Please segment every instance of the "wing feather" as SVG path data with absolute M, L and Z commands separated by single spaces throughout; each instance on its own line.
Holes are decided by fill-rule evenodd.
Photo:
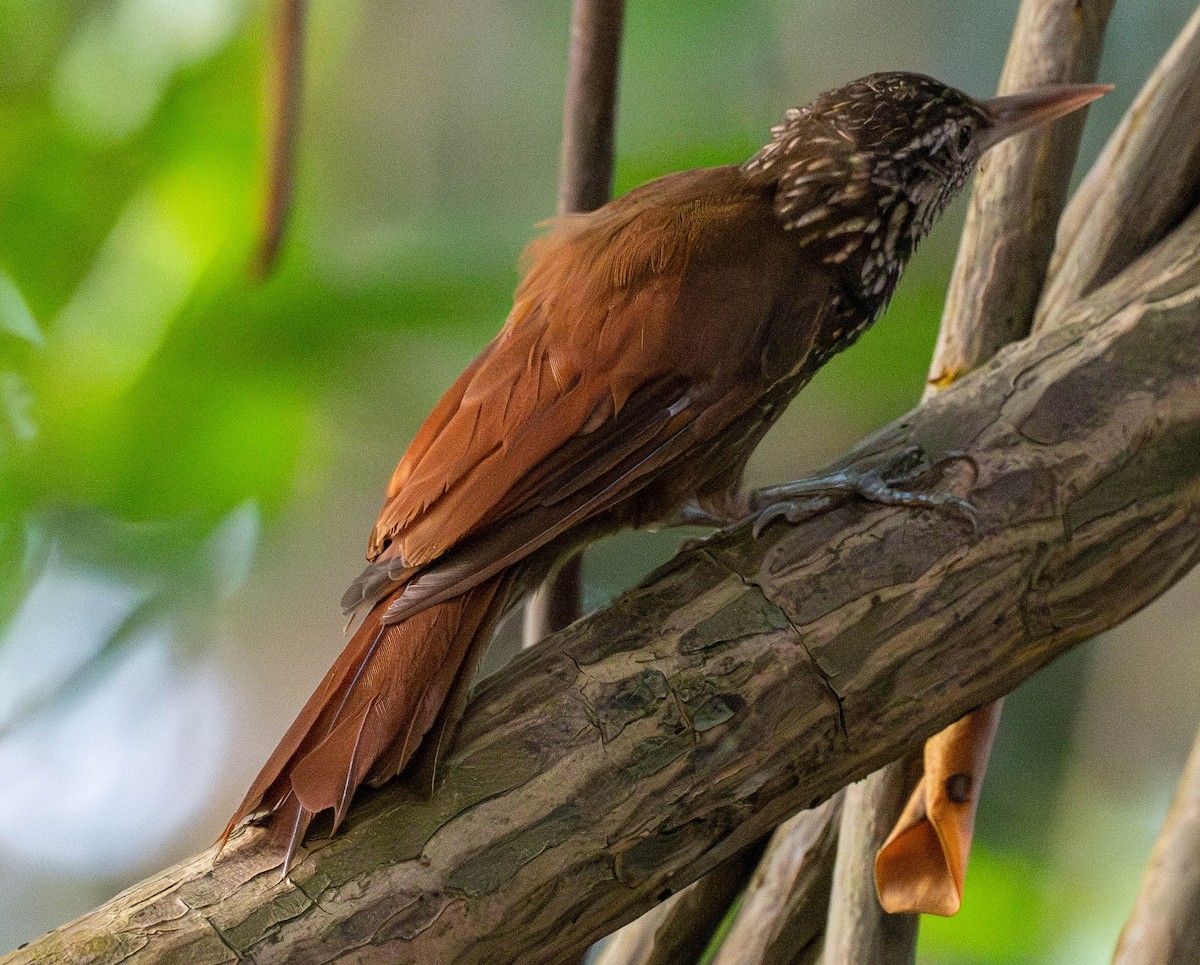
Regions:
M 573 525 L 628 498 L 689 448 L 707 441 L 753 404 L 765 389 L 760 354 L 781 290 L 797 271 L 797 253 L 772 215 L 770 194 L 748 184 L 735 168 L 717 168 L 665 177 L 591 214 L 562 218 L 527 250 L 528 268 L 505 326 L 435 408 L 394 473 L 368 549 L 372 563 L 342 601 L 350 609 L 379 598 L 393 587 L 392 573 L 409 583 L 388 619 L 480 582 L 547 543 Z

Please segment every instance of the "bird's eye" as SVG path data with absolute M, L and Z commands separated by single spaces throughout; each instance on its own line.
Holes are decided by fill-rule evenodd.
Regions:
M 960 154 L 965 152 L 971 141 L 972 133 L 970 127 L 966 126 L 959 129 L 957 136 L 957 149 Z

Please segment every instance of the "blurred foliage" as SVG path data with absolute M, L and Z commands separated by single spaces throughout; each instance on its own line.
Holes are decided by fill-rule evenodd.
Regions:
M 233 509 L 251 501 L 270 519 L 289 496 L 301 450 L 311 439 L 330 371 L 341 369 L 356 349 L 355 330 L 485 316 L 508 287 L 495 271 L 402 277 L 350 289 L 316 276 L 299 250 L 278 278 L 260 288 L 249 285 L 246 270 L 254 240 L 258 180 L 262 24 L 235 3 L 198 3 L 191 44 L 176 35 L 190 19 L 176 8 L 148 38 L 145 23 L 160 7 L 135 1 L 109 4 L 3 4 L 0 30 L 20 56 L 0 62 L 0 261 L 4 423 L 0 537 L 6 545 L 0 599 L 11 608 L 44 556 L 25 549 L 38 531 L 67 554 L 91 565 L 130 570 L 147 579 L 185 564 L 193 546 Z M 84 517 L 128 524 L 120 538 L 80 540 Z
M 1040 885 L 1046 868 L 1033 856 L 1023 852 L 997 852 L 984 840 L 972 849 L 970 869 L 970 900 L 963 903 L 962 909 L 954 919 L 924 916 L 921 923 L 921 944 L 923 953 L 935 960 L 974 965 L 1021 965 L 1036 960 L 1044 943 L 1043 929 L 1046 924 Z
M 235 508 L 251 500 L 270 520 L 291 494 L 301 452 L 316 442 L 325 393 L 362 348 L 363 338 L 398 326 L 491 329 L 500 317 L 514 276 L 510 260 L 489 247 L 473 250 L 460 233 L 434 242 L 438 252 L 453 246 L 454 258 L 426 258 L 348 285 L 320 270 L 304 247 L 306 214 L 303 205 L 279 276 L 259 288 L 247 280 L 260 190 L 260 86 L 264 24 L 235 0 L 205 0 L 189 9 L 135 0 L 98 4 L 2 2 L 0 32 L 17 55 L 0 63 L 0 290 L 5 424 L 0 538 L 6 543 L 0 599 L 11 607 L 45 555 L 28 550 L 36 532 L 44 542 L 87 514 L 143 526 L 137 539 L 114 539 L 93 548 L 91 564 L 141 570 L 147 579 L 183 560 L 192 544 Z M 631 88 L 650 70 L 663 77 L 661 56 L 690 57 L 735 39 L 746 46 L 769 44 L 767 17 L 748 29 L 736 3 L 717 4 L 706 18 L 688 18 L 680 3 L 634 8 L 630 30 L 645 37 L 625 67 Z M 673 169 L 738 160 L 757 148 L 757 131 L 714 132 L 711 140 L 663 145 L 648 126 L 636 126 L 619 164 L 618 191 Z M 894 384 L 898 364 L 922 365 L 937 309 L 938 290 L 926 286 L 907 309 L 925 324 L 891 326 L 896 338 L 885 355 L 865 356 L 875 386 Z M 862 371 L 844 374 L 833 392 L 861 383 Z M 689 102 L 732 88 L 714 82 L 711 90 L 689 92 Z M 69 556 L 79 553 L 78 539 L 54 541 Z M 687 24 L 687 44 L 666 41 Z M 914 397 L 912 379 L 900 383 L 905 401 Z
M 112 77 L 108 94 L 142 84 L 142 123 L 73 75 L 73 66 L 89 60 L 135 56 L 115 41 L 137 5 L 5 4 L 0 33 L 21 37 L 20 56 L 0 64 L 0 153 L 6 160 L 0 171 L 0 264 L 16 282 L 46 334 L 31 350 L 20 353 L 10 374 L 24 390 L 23 431 L 5 451 L 5 530 L 59 532 L 62 521 L 109 514 L 117 520 L 160 523 L 149 539 L 101 541 L 99 564 L 155 568 L 246 498 L 279 503 L 303 426 L 304 403 L 295 391 L 272 390 L 247 368 L 221 365 L 218 356 L 233 349 L 205 318 L 205 303 L 236 298 L 235 265 L 250 240 L 245 215 L 252 197 L 255 146 L 253 89 L 240 80 L 258 59 L 253 36 L 228 45 L 199 69 L 182 52 L 173 64 L 159 64 L 161 76 Z M 73 556 L 83 543 L 72 536 L 59 544 Z M 201 361 L 187 343 L 207 345 Z

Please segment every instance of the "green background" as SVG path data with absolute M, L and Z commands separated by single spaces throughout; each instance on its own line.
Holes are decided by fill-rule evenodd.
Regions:
M 312 5 L 296 211 L 277 275 L 262 285 L 249 280 L 261 189 L 264 5 L 244 0 L 0 0 L 0 881 L 0 952 L 35 936 L 213 840 L 251 778 L 341 645 L 339 594 L 358 568 L 385 481 L 424 413 L 503 321 L 531 225 L 553 212 L 568 16 L 563 0 L 350 0 Z M 983 804 L 963 914 L 922 925 L 921 960 L 931 963 L 1086 963 L 1107 961 L 1200 712 L 1194 577 L 1129 626 L 1059 662 L 1012 697 Z M 995 89 L 1017 3 L 871 0 L 630 0 L 618 129 L 617 191 L 675 169 L 744 160 L 786 108 L 872 69 L 924 70 L 982 97 Z M 780 481 L 814 468 L 919 398 L 965 205 L 958 203 L 915 259 L 885 320 L 812 384 L 754 457 L 752 482 Z M 1187 0 L 1117 3 L 1100 76 L 1119 88 L 1091 111 L 1084 153 L 1088 163 L 1192 8 Z M 597 605 L 671 553 L 680 534 L 623 534 L 587 557 L 588 602 Z

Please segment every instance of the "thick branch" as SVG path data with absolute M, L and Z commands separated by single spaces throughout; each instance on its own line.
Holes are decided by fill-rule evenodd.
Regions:
M 756 541 L 742 528 L 679 556 L 641 587 L 513 661 L 473 702 L 437 793 L 426 801 L 395 785 L 365 796 L 335 839 L 316 840 L 285 883 L 255 846 L 262 832 L 242 832 L 215 870 L 208 852 L 132 889 L 103 908 L 12 955 L 7 962 L 225 962 L 251 955 L 259 964 L 325 962 L 350 954 L 355 962 L 551 963 L 561 961 L 696 878 L 786 818 L 904 753 L 965 712 L 1006 692 L 1074 643 L 1115 625 L 1161 594 L 1200 559 L 1200 214 L 1192 216 L 1170 239 L 1078 308 L 1074 320 L 1010 348 L 990 364 L 869 440 L 844 461 L 859 466 L 928 463 L 925 483 L 969 497 L 980 512 L 978 532 L 954 515 L 851 503 L 799 526 L 772 526 Z

